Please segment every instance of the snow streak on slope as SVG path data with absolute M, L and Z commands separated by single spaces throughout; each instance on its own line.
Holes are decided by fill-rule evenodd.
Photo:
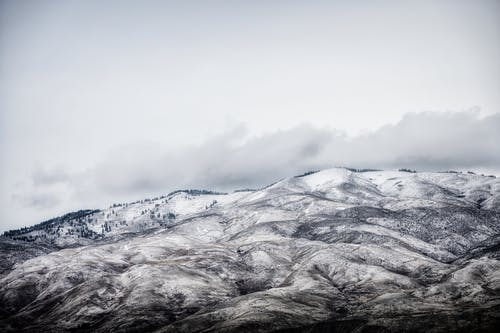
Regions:
M 7 331 L 104 332 L 156 331 L 161 332 L 308 331 L 437 331 L 488 331 L 497 325 L 500 300 L 500 181 L 496 178 L 454 173 L 416 173 L 387 171 L 355 172 L 340 168 L 326 170 L 300 177 L 287 178 L 261 190 L 219 194 L 196 191 L 177 192 L 164 197 L 111 207 L 105 210 L 81 213 L 26 230 L 9 233 L 12 239 L 2 241 L 3 257 L 9 260 L 0 276 L 0 327 Z M 36 244 L 41 250 L 30 253 L 13 244 Z

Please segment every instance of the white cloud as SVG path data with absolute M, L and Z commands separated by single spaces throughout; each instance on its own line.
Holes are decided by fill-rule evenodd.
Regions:
M 200 145 L 177 150 L 169 150 L 158 144 L 147 143 L 125 146 L 111 152 L 107 157 L 85 172 L 69 175 L 62 169 L 36 169 L 32 177 L 35 192 L 34 197 L 38 198 L 42 189 L 53 189 L 55 185 L 63 183 L 69 187 L 73 196 L 85 202 L 85 197 L 113 199 L 131 198 L 158 193 L 162 193 L 181 188 L 204 188 L 228 190 L 244 187 L 258 187 L 281 178 L 310 170 L 342 165 L 363 168 L 397 168 L 404 167 L 421 170 L 468 169 L 497 169 L 500 164 L 500 114 L 482 117 L 478 111 L 457 113 L 420 113 L 408 114 L 395 124 L 386 126 L 370 133 L 350 138 L 337 131 L 322 129 L 304 125 L 292 129 L 250 138 L 241 143 L 241 129 L 211 139 Z M 23 200 L 26 205 L 37 206 L 40 200 Z M 60 195 L 67 196 L 69 191 L 63 191 Z M 51 200 L 55 206 L 61 201 Z

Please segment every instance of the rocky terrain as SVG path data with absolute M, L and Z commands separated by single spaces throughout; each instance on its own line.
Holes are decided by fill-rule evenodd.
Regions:
M 8 332 L 495 332 L 500 323 L 500 180 L 494 177 L 457 173 L 419 173 L 404 171 L 361 171 L 335 168 L 284 179 L 260 190 L 242 190 L 227 194 L 200 190 L 177 191 L 165 196 L 124 204 L 114 204 L 109 209 L 80 211 L 47 221 L 35 226 L 5 233 L 0 240 L 0 330 Z

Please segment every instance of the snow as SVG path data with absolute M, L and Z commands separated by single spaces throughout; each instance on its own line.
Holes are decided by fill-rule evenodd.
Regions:
M 500 291 L 500 265 L 494 247 L 500 234 L 500 184 L 498 179 L 467 174 L 415 173 L 392 171 L 354 172 L 341 168 L 333 168 L 302 177 L 288 178 L 262 190 L 221 195 L 207 194 L 197 195 L 181 192 L 155 200 L 132 203 L 103 210 L 79 220 L 62 221 L 59 235 L 39 229 L 30 234 L 44 235 L 66 248 L 29 258 L 11 254 L 18 262 L 0 275 L 0 301 L 8 314 L 23 316 L 43 308 L 45 314 L 33 323 L 35 330 L 54 331 L 53 322 L 64 323 L 64 329 L 71 330 L 112 314 L 113 324 L 125 327 L 146 318 L 155 330 L 164 328 L 173 331 L 207 331 L 253 324 L 280 329 L 315 323 L 340 315 L 381 319 L 401 311 L 425 313 L 468 304 L 469 308 L 482 307 L 495 302 L 488 290 Z M 95 239 L 80 237 L 76 230 L 84 224 L 102 236 Z M 111 331 L 110 327 L 93 326 L 98 331 Z

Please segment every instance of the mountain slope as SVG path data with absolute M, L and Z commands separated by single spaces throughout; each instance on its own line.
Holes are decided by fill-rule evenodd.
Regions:
M 285 179 L 263 189 L 225 194 L 202 191 L 180 191 L 163 197 L 77 214 L 25 230 L 11 232 L 8 243 L 35 244 L 45 250 L 22 257 L 23 250 L 2 249 L 3 255 L 16 265 L 6 267 L 0 281 L 1 327 L 6 331 L 103 332 L 157 331 L 161 332 L 306 331 L 364 332 L 435 331 L 492 331 L 499 322 L 500 288 L 500 181 L 492 177 L 453 173 L 418 173 L 383 171 L 357 172 L 337 168 Z

